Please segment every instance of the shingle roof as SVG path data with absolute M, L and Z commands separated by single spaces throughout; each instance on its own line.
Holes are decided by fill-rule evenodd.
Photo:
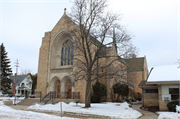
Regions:
M 16 80 L 16 85 L 20 84 L 28 75 L 17 75 Z M 10 78 L 12 81 L 13 83 L 14 79 L 14 76 L 10 76 Z
M 125 62 L 129 65 L 128 70 L 133 71 L 143 71 L 144 65 L 144 57 L 139 57 L 141 58 L 134 58 L 128 59 L 124 59 Z
M 126 66 L 130 66 L 124 61 L 125 60 L 120 57 L 118 57 L 118 61 L 126 65 Z

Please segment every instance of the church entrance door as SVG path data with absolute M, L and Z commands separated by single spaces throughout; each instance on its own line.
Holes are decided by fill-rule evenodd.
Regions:
M 72 90 L 72 86 L 70 84 L 68 87 L 68 98 L 71 98 Z
M 59 85 L 57 85 L 57 98 L 60 98 L 60 92 L 61 86 Z

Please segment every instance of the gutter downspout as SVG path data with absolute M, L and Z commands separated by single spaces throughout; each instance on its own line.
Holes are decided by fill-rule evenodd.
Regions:
M 149 78 L 149 76 L 154 68 L 155 67 L 152 67 L 147 77 L 146 81 L 147 83 L 147 79 Z

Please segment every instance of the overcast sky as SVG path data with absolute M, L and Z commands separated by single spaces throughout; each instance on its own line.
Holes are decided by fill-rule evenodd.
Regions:
M 180 60 L 180 40 L 179 36 L 180 30 L 180 14 L 180 0 L 115 0 L 110 0 L 110 8 L 113 12 L 117 12 L 123 15 L 120 23 L 126 27 L 135 37 L 133 39 L 133 43 L 139 50 L 138 57 L 142 57 L 146 55 L 149 70 L 152 67 L 166 65 L 171 65 L 176 64 L 178 58 Z M 14 72 L 16 69 L 14 63 L 18 59 L 20 64 L 19 71 L 24 70 L 31 70 L 33 74 L 38 72 L 38 67 L 39 49 L 41 45 L 42 41 L 42 37 L 44 37 L 44 32 L 51 31 L 58 21 L 62 16 L 64 12 L 64 8 L 66 7 L 69 13 L 72 4 L 70 0 L 9 0 L 1 0 L 0 4 L 1 4 L 0 10 L 1 18 L 0 40 L 4 45 L 11 61 L 11 66 Z

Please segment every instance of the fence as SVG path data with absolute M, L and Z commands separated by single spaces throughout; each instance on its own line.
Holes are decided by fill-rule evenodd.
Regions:
M 80 92 L 71 92 L 73 93 L 65 92 L 60 92 L 60 97 L 58 98 L 65 99 L 80 99 Z

